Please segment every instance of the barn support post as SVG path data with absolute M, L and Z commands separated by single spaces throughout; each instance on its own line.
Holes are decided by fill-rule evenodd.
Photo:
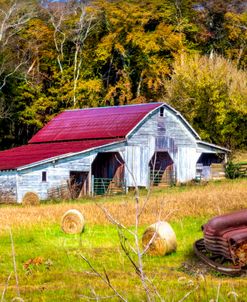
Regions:
M 146 187 L 147 190 L 149 190 L 151 186 L 151 181 L 150 170 L 148 167 L 148 177 Z
M 94 197 L 94 175 L 92 175 L 91 178 L 91 196 Z
M 173 180 L 173 185 L 177 186 L 176 185 L 178 184 L 177 177 L 177 165 L 178 164 L 174 163 L 174 167 Z
M 224 156 L 224 163 L 227 164 L 228 162 L 228 153 L 225 153 Z
M 16 200 L 18 204 L 19 202 L 19 198 L 18 194 L 19 188 L 19 180 L 18 171 L 16 174 Z
M 91 196 L 92 192 L 91 194 L 92 190 L 92 170 L 90 165 L 90 169 L 88 175 L 88 188 L 87 195 Z

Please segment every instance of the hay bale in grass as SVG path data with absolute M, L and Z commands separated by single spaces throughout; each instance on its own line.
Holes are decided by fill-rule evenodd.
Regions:
M 26 192 L 22 200 L 22 204 L 25 206 L 31 206 L 38 205 L 40 204 L 40 200 L 38 195 L 36 193 L 32 192 Z
M 82 214 L 82 213 L 75 209 L 71 209 L 64 213 L 63 217 L 62 218 L 61 227 L 64 232 L 68 234 L 77 234 L 82 232 L 84 228 L 85 222 L 85 220 Z
M 177 246 L 176 234 L 175 233 L 169 223 L 164 221 L 159 221 L 149 226 L 144 233 L 142 237 L 142 243 L 143 247 L 147 254 L 156 256 L 157 255 L 162 256 L 166 254 L 168 254 L 176 250 Z
M 24 302 L 24 300 L 20 297 L 15 297 L 10 301 L 16 302 L 14 301 L 20 302 Z

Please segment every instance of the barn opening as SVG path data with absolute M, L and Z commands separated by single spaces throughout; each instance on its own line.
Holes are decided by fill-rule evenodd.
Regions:
M 92 165 L 93 184 L 93 188 L 94 194 L 98 195 L 107 194 L 112 194 L 125 192 L 124 171 L 124 162 L 121 156 L 118 152 L 108 152 L 104 153 L 98 153 Z
M 151 159 L 149 163 L 150 173 L 150 185 L 153 186 L 168 186 L 175 183 L 176 180 L 174 168 L 173 161 L 168 152 L 155 152 Z
M 70 171 L 70 176 L 69 189 L 72 200 L 73 199 L 80 197 L 84 195 L 88 195 L 89 193 L 89 172 L 79 171 Z
M 217 154 L 213 153 L 202 153 L 199 158 L 196 165 L 196 177 L 202 179 L 211 179 L 224 178 L 225 176 L 225 155 L 222 153 Z

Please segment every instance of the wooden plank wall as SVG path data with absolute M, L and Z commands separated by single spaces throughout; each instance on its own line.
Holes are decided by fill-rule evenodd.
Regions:
M 135 131 L 129 140 L 124 159 L 130 170 L 133 171 L 134 177 L 138 185 L 143 186 L 148 186 L 149 178 L 149 167 L 148 165 L 155 151 L 168 151 L 173 160 L 176 171 L 177 179 L 180 182 L 185 182 L 194 178 L 196 171 L 196 163 L 201 154 L 196 151 L 197 146 L 195 137 L 192 134 L 175 113 L 165 108 L 163 117 L 159 116 L 159 112 L 157 112 L 152 116 Z M 126 176 L 127 186 L 134 186 L 133 176 L 128 172 Z
M 60 188 L 64 188 L 67 184 L 69 180 L 70 175 L 70 171 L 80 171 L 89 172 L 89 185 L 91 189 L 91 167 L 92 163 L 99 152 L 107 152 L 114 151 L 124 153 L 125 149 L 124 143 L 119 143 L 118 148 L 114 146 L 108 146 L 100 148 L 93 150 L 89 152 L 76 155 L 72 155 L 65 158 L 54 161 L 50 163 L 46 163 L 44 164 L 23 170 L 18 171 L 17 180 L 18 193 L 17 196 L 17 202 L 21 202 L 23 197 L 25 193 L 30 191 L 35 192 L 38 194 L 41 200 L 45 200 L 48 196 L 48 192 L 52 190 L 55 191 Z M 47 172 L 47 181 L 42 183 L 42 174 L 43 170 Z
M 13 202 L 11 201 L 16 200 L 17 187 L 16 186 L 16 177 L 17 173 L 13 171 L 1 171 L 0 174 L 0 201 L 4 202 L 8 201 Z
M 70 175 L 70 171 L 82 171 L 89 172 L 91 168 L 91 164 L 95 157 L 97 153 L 89 155 L 83 154 L 76 156 L 72 159 L 73 158 L 68 158 L 52 163 L 46 164 L 22 171 L 18 172 L 18 202 L 21 202 L 23 197 L 25 193 L 30 191 L 35 192 L 38 194 L 41 200 L 47 199 L 49 190 L 54 189 L 65 186 L 69 180 Z M 42 182 L 42 171 L 47 171 L 47 182 Z

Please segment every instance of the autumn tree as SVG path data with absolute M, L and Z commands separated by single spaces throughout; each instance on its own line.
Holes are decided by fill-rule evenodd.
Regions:
M 245 129 L 247 120 L 247 75 L 245 71 L 238 70 L 236 66 L 228 60 L 216 55 L 210 57 L 206 56 L 192 55 L 180 55 L 174 63 L 174 69 L 171 75 L 171 79 L 165 82 L 166 90 L 165 100 L 177 109 L 183 114 L 199 133 L 203 139 L 232 148 L 246 146 L 247 142 L 247 134 Z
M 212 0 L 208 1 L 202 1 L 198 3 L 196 2 L 192 7 L 197 12 L 192 22 L 200 29 L 197 34 L 197 40 L 198 48 L 204 53 L 208 54 L 213 51 L 228 58 L 235 60 L 239 66 L 246 69 L 246 52 L 247 34 L 246 36 L 247 28 L 247 14 L 246 12 L 247 4 L 246 0 Z
M 78 107 L 79 98 L 83 98 L 83 91 L 87 90 L 89 86 L 95 84 L 95 87 L 99 86 L 96 79 L 95 83 L 89 83 L 84 77 L 85 74 L 83 70 L 87 64 L 86 45 L 87 40 L 93 33 L 98 23 L 98 9 L 91 1 L 75 1 L 69 0 L 65 2 L 49 4 L 47 6 L 47 11 L 49 15 L 49 22 L 53 28 L 53 37 L 57 60 L 61 78 L 69 83 L 67 98 L 68 96 L 68 103 L 71 99 L 71 106 Z
M 170 1 L 151 1 L 147 2 L 129 1 L 116 1 L 112 2 L 98 2 L 103 11 L 102 24 L 104 30 L 103 35 L 97 46 L 95 59 L 102 75 L 103 84 L 106 91 L 105 100 L 111 104 L 123 104 L 131 102 L 143 102 L 152 100 L 156 100 L 161 96 L 163 87 L 163 82 L 170 70 L 170 65 L 173 59 L 175 53 L 182 51 L 186 48 L 184 41 L 184 34 L 177 27 L 177 23 L 173 21 L 177 13 L 175 4 Z
M 17 94 L 17 88 L 19 80 L 24 78 L 28 68 L 30 60 L 28 48 L 23 49 L 21 46 L 21 42 L 19 36 L 20 33 L 29 21 L 36 15 L 35 6 L 35 1 L 11 1 L 1 0 L 0 3 L 0 130 L 0 142 L 3 148 L 7 148 L 12 141 L 18 141 L 18 139 L 15 135 L 15 122 L 17 117 L 16 110 L 16 103 L 15 98 Z
M 243 13 L 244 14 L 239 14 L 232 12 L 227 12 L 225 15 L 224 25 L 224 29 L 228 38 L 228 46 L 226 50 L 226 54 L 228 58 L 234 60 L 239 67 L 246 68 L 247 66 L 247 12 Z
M 0 69 L 0 90 L 4 87 L 8 78 L 9 78 L 24 66 L 27 64 L 28 58 L 27 53 L 22 51 L 18 46 L 18 34 L 29 21 L 33 18 L 35 13 L 33 9 L 33 3 L 30 1 L 23 6 L 23 1 L 8 1 L 2 0 L 0 3 Z

